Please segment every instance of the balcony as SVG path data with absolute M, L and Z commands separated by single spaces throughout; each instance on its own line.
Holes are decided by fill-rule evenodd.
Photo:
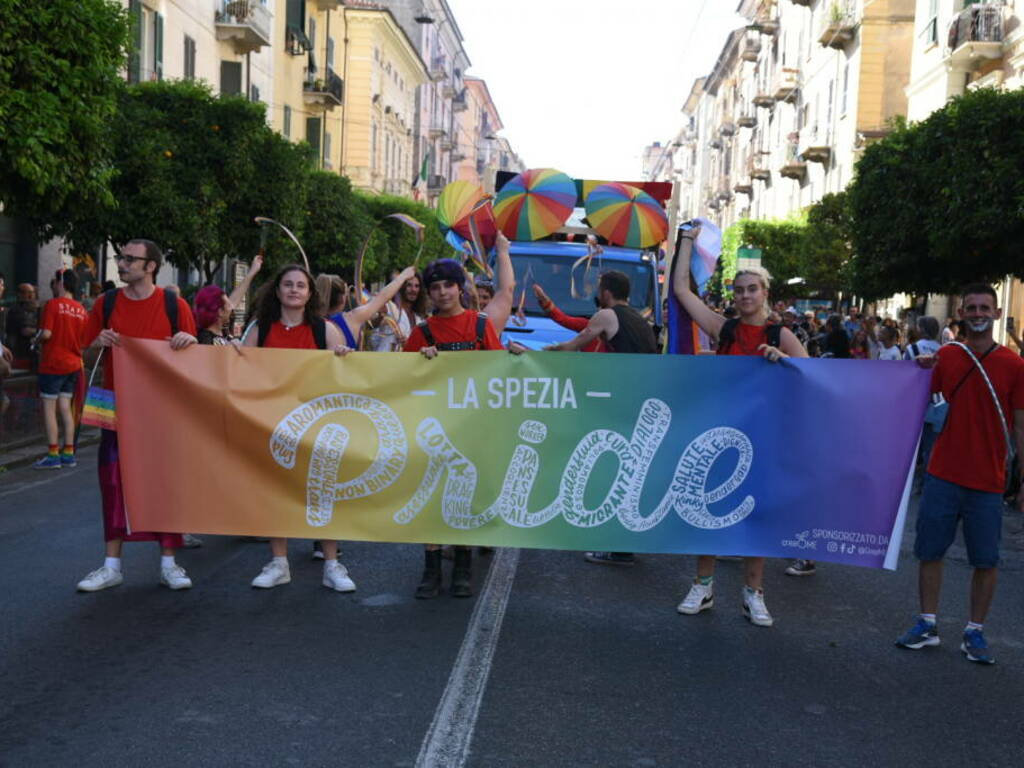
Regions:
M 740 56 L 744 61 L 753 62 L 757 61 L 761 49 L 760 34 L 753 30 L 748 30 L 741 45 Z
M 255 0 L 221 0 L 220 9 L 215 12 L 216 38 L 221 41 L 230 42 L 236 54 L 242 55 L 258 51 L 263 47 L 271 44 L 272 19 L 270 13 L 265 6 Z
M 736 134 L 736 125 L 730 117 L 725 117 L 719 126 L 719 134 L 723 137 L 730 137 Z
M 452 111 L 456 113 L 465 112 L 468 108 L 468 102 L 466 90 L 464 88 L 459 94 L 455 96 L 452 102 Z
M 768 153 L 763 151 L 755 151 L 752 156 L 748 159 L 747 166 L 749 177 L 753 180 L 769 181 L 771 177 L 771 171 L 768 164 Z
M 826 130 L 819 131 L 818 126 L 815 125 L 801 132 L 799 155 L 806 161 L 820 163 L 827 166 L 831 156 L 831 139 Z
M 454 151 L 451 155 L 451 161 L 454 163 L 458 163 L 464 161 L 467 157 L 465 153 L 461 151 Z
M 981 65 L 984 61 L 1000 59 L 1003 55 L 1003 9 L 1001 5 L 975 3 L 963 10 L 951 24 L 948 37 L 949 48 L 948 61 L 954 67 L 971 70 Z
M 326 77 L 322 78 L 312 77 L 307 77 L 303 84 L 303 99 L 305 104 L 327 110 L 331 110 L 336 106 L 340 106 L 343 102 L 343 81 L 332 69 L 328 68 Z
M 756 109 L 751 106 L 744 106 L 741 108 L 741 112 L 737 120 L 737 125 L 741 128 L 754 128 L 757 124 L 757 120 Z
M 766 14 L 757 18 L 750 27 L 764 35 L 773 36 L 778 33 L 780 25 L 779 17 L 775 15 Z
M 286 49 L 289 54 L 293 56 L 305 55 L 312 50 L 312 43 L 302 29 L 289 25 L 286 29 Z
M 447 59 L 443 56 L 437 56 L 432 59 L 428 74 L 431 80 L 438 82 L 448 78 L 447 65 Z
M 447 80 L 441 85 L 441 94 L 444 99 L 454 99 L 458 93 L 458 92 L 454 85 L 451 81 Z
M 428 176 L 427 185 L 429 191 L 435 192 L 439 192 L 443 189 L 447 182 L 444 176 L 439 174 L 433 174 Z
M 814 0 L 791 0 L 792 3 L 799 6 L 810 7 Z
M 739 194 L 743 194 L 749 197 L 753 195 L 753 186 L 752 179 L 748 176 L 742 176 L 737 179 L 733 186 L 733 191 Z
M 772 89 L 773 96 L 776 101 L 793 103 L 796 99 L 800 86 L 800 73 L 798 69 L 794 68 L 781 68 L 777 74 Z
M 798 141 L 795 139 L 790 139 L 786 146 L 784 162 L 779 170 L 781 176 L 801 181 L 805 178 L 807 169 L 806 162 L 803 157 L 799 154 Z
M 455 140 L 451 137 L 446 135 L 446 136 L 440 138 L 439 144 L 441 151 L 450 151 L 456 149 L 456 144 Z
M 855 38 L 857 27 L 856 4 L 851 0 L 843 0 L 843 2 L 834 1 L 831 5 L 827 16 L 822 25 L 819 42 L 822 46 L 841 50 Z
M 446 137 L 448 133 L 448 130 L 443 121 L 435 119 L 430 125 L 428 129 L 428 134 L 431 139 L 440 139 Z
M 771 108 L 775 105 L 776 98 L 766 80 L 757 83 L 755 93 L 751 100 L 756 107 L 763 108 Z
M 731 181 L 729 176 L 723 174 L 719 178 L 715 194 L 718 200 L 723 202 L 727 202 L 732 199 L 733 193 Z
M 721 150 L 723 146 L 723 142 L 718 138 L 714 138 L 709 141 L 708 146 L 712 149 Z

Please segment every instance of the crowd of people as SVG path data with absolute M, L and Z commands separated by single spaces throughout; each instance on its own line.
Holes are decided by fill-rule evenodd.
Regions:
M 913 627 L 896 642 L 914 650 L 938 644 L 936 613 L 944 556 L 962 523 L 972 575 L 970 614 L 960 647 L 970 661 L 992 663 L 982 628 L 995 590 L 1005 486 L 1023 504 L 1010 457 L 1024 455 L 1024 359 L 993 340 L 993 323 L 1002 316 L 992 287 L 980 283 L 962 292 L 959 319 L 941 328 L 935 317 L 921 316 L 908 328 L 851 309 L 847 318 L 833 313 L 820 325 L 817 316 L 770 300 L 770 274 L 757 267 L 736 273 L 730 306 L 713 307 L 694 292 L 687 270 L 676 270 L 670 291 L 701 330 L 708 349 L 716 354 L 758 356 L 773 364 L 788 358 L 827 357 L 890 361 L 912 360 L 933 371 L 933 396 L 922 442 L 922 484 L 915 553 L 920 562 L 920 612 Z M 257 257 L 243 283 L 230 295 L 215 285 L 199 289 L 192 307 L 176 293 L 154 284 L 164 257 L 156 244 L 139 238 L 125 245 L 116 259 L 122 288 L 105 291 L 88 311 L 73 299 L 75 273 L 60 270 L 51 285 L 54 295 L 38 322 L 43 348 L 39 391 L 45 400 L 49 451 L 37 466 L 51 469 L 75 464 L 70 398 L 82 369 L 81 350 L 91 345 L 104 349 L 119 345 L 122 336 L 167 341 L 175 351 L 197 344 L 320 350 L 342 356 L 356 350 L 420 352 L 429 361 L 453 352 L 505 349 L 520 355 L 528 350 L 513 342 L 504 348 L 499 338 L 514 310 L 514 279 L 507 240 L 499 235 L 496 247 L 497 275 L 472 277 L 458 260 L 439 259 L 419 271 L 409 266 L 374 296 L 364 297 L 336 275 L 314 275 L 297 263 L 283 266 L 258 291 L 248 328 L 238 339 L 227 328 L 231 312 L 263 265 Z M 546 347 L 545 351 L 656 355 L 661 351 L 655 327 L 629 303 L 629 277 L 612 270 L 600 274 L 596 294 L 598 309 L 590 318 L 564 315 L 538 284 L 532 288 L 542 310 L 577 334 L 571 340 Z M 173 590 L 191 588 L 191 579 L 175 558 L 182 534 L 129 531 L 124 507 L 116 431 L 104 430 L 98 456 L 106 554 L 104 564 L 79 582 L 78 590 L 91 592 L 122 584 L 121 554 L 123 541 L 157 541 L 162 549 L 160 582 Z M 765 557 L 746 557 L 740 606 L 751 624 L 767 627 L 774 623 L 764 597 Z M 692 584 L 676 610 L 693 616 L 713 607 L 715 562 L 729 553 L 699 555 Z M 323 586 L 342 593 L 357 587 L 338 557 L 338 541 L 318 541 L 313 556 L 324 561 Z M 291 581 L 287 539 L 270 539 L 271 558 L 251 585 L 269 589 Z M 443 547 L 428 542 L 424 547 L 424 570 L 414 596 L 427 600 L 441 594 Z M 458 598 L 472 595 L 472 549 L 455 546 L 449 594 Z M 586 552 L 585 559 L 595 564 L 632 565 L 636 558 L 629 552 Z M 803 559 L 790 564 L 785 573 L 796 576 L 813 575 L 817 564 Z M 683 234 L 684 265 L 699 229 Z M 103 386 L 116 388 L 108 355 Z

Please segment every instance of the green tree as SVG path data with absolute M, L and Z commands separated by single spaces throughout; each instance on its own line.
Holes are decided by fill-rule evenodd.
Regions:
M 856 292 L 871 300 L 900 292 L 952 292 L 964 283 L 976 280 L 996 282 L 1010 275 L 1024 278 L 1024 261 L 1020 258 L 1024 237 L 1024 154 L 1021 127 L 1024 123 L 1024 89 L 1008 92 L 982 89 L 959 96 L 918 124 L 895 123 L 889 136 L 867 148 L 857 165 L 855 177 L 848 191 L 853 222 L 852 280 Z
M 742 222 L 741 241 L 743 245 L 751 246 L 762 250 L 762 264 L 772 276 L 773 294 L 781 298 L 807 295 L 807 287 L 802 284 L 788 285 L 789 280 L 799 277 L 805 277 L 801 273 L 801 255 L 808 225 L 801 217 L 784 220 L 746 220 Z
M 347 282 L 352 280 L 355 260 L 366 235 L 372 228 L 373 221 L 363 198 L 355 193 L 348 178 L 328 171 L 316 171 L 310 174 L 302 240 L 314 271 L 340 274 Z M 371 242 L 367 261 L 376 260 L 375 242 Z
M 421 268 L 432 260 L 453 255 L 453 250 L 440 233 L 435 212 L 426 206 L 406 198 L 386 195 L 375 195 L 359 194 L 372 222 L 380 222 L 379 228 L 374 234 L 372 264 L 369 258 L 364 268 L 364 280 L 384 280 L 391 272 L 402 269 L 410 264 L 419 251 L 420 255 L 417 266 Z M 393 220 L 385 220 L 384 217 L 393 213 L 404 213 L 423 224 L 425 239 L 421 250 L 413 231 L 403 223 Z
M 835 194 L 827 194 L 807 210 L 807 223 L 799 254 L 799 270 L 808 289 L 837 301 L 839 292 L 851 291 L 852 225 L 846 192 Z
M 303 220 L 307 177 L 311 166 L 308 146 L 292 144 L 266 126 L 264 106 L 235 97 L 215 97 L 206 85 L 188 81 L 144 83 L 123 88 L 116 120 L 113 189 L 116 203 L 111 209 L 69 212 L 69 236 L 76 246 L 94 245 L 108 240 L 117 246 L 134 237 L 147 237 L 162 245 L 175 267 L 197 270 L 209 282 L 225 258 L 249 258 L 260 245 L 260 230 L 253 220 L 255 216 L 268 216 L 294 228 Z M 275 227 L 268 231 L 268 263 L 295 259 L 294 248 Z
M 48 214 L 57 208 L 86 210 L 112 204 L 110 185 L 112 174 L 110 133 L 115 120 L 118 93 L 122 83 L 119 72 L 128 54 L 129 24 L 126 12 L 113 0 L 0 0 L 0 202 L 7 213 L 32 219 L 45 235 L 61 234 Z

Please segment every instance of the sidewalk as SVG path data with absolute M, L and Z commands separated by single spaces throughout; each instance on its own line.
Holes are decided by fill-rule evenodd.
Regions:
M 41 433 L 37 439 L 17 442 L 11 445 L 0 445 L 0 473 L 33 463 L 46 454 L 47 448 L 45 437 Z M 99 443 L 101 431 L 94 427 L 82 427 L 80 434 L 77 448 L 79 449 Z

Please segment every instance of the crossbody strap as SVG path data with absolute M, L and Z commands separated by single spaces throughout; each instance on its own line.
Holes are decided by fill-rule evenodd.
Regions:
M 971 349 L 963 343 L 954 341 L 949 343 L 964 350 L 969 356 L 983 378 L 992 398 L 999 416 L 1004 435 L 1009 456 L 1014 456 L 1014 452 L 1007 421 L 1001 404 L 989 377 L 981 362 Z M 995 345 L 988 350 L 983 357 L 988 355 L 995 347 Z

